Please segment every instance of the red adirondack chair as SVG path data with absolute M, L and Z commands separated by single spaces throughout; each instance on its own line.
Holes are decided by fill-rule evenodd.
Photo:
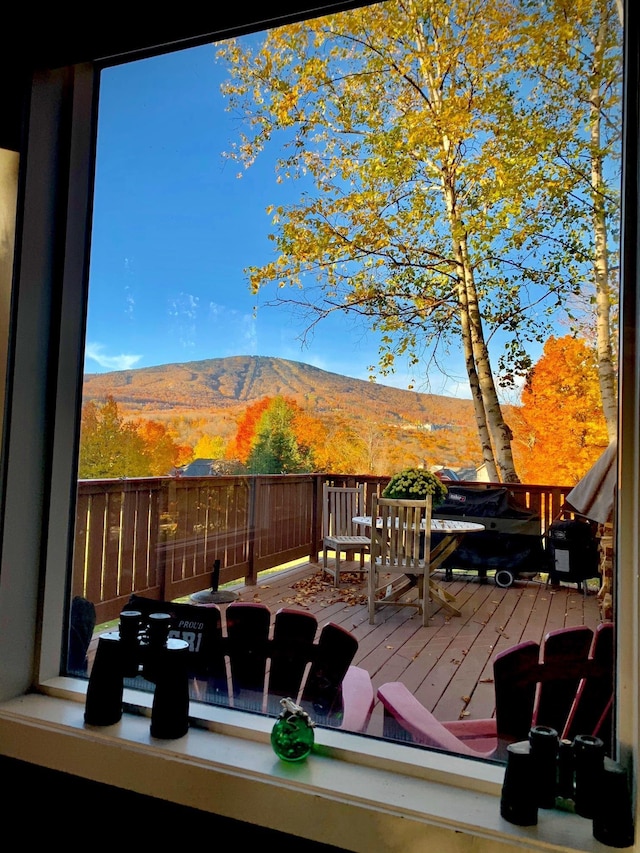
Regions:
M 325 624 L 318 634 L 318 622 L 312 614 L 288 608 L 279 609 L 273 618 L 266 605 L 248 602 L 235 602 L 226 606 L 224 618 L 218 605 L 198 605 L 156 601 L 133 594 L 127 608 L 139 610 L 145 616 L 153 612 L 166 612 L 174 616 L 170 635 L 189 642 L 191 698 L 277 716 L 281 711 L 280 699 L 289 697 L 300 704 L 316 723 L 353 731 L 365 731 L 374 705 L 374 692 L 368 672 L 351 664 L 359 643 L 348 631 L 332 623 Z
M 541 646 L 531 641 L 524 642 L 496 655 L 493 666 L 496 704 L 495 716 L 490 719 L 440 722 L 399 682 L 386 683 L 379 688 L 377 694 L 384 707 L 384 737 L 405 740 L 468 756 L 505 760 L 507 744 L 527 739 L 531 726 L 542 725 L 556 729 L 561 737 L 572 739 L 578 734 L 596 735 L 603 740 L 608 754 L 612 754 L 612 717 L 614 686 L 614 629 L 612 623 L 601 623 L 595 630 L 582 626 L 556 630 L 546 635 Z

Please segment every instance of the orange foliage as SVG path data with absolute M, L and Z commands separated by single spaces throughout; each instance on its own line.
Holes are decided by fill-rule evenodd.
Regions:
M 327 430 L 322 421 L 304 411 L 292 400 L 287 400 L 288 405 L 295 411 L 292 426 L 299 447 L 312 450 L 315 457 L 324 447 L 327 440 Z
M 191 446 L 178 444 L 175 439 L 175 433 L 162 422 L 139 419 L 134 422 L 135 429 L 144 441 L 146 450 L 149 460 L 151 475 L 160 476 L 169 474 L 173 468 L 185 464 L 193 458 L 193 452 Z
M 255 440 L 257 425 L 262 415 L 272 401 L 273 397 L 265 397 L 250 405 L 239 418 L 236 435 L 232 437 L 227 446 L 225 455 L 227 459 L 236 459 L 246 465 Z
M 304 451 L 311 450 L 319 463 L 319 469 L 323 469 L 326 456 L 327 434 L 327 428 L 320 419 L 308 413 L 292 398 L 279 396 L 293 413 L 292 428 L 299 447 Z M 228 442 L 225 455 L 227 459 L 236 459 L 246 465 L 257 438 L 257 429 L 262 415 L 278 397 L 267 396 L 250 405 L 238 420 L 237 434 Z
M 545 344 L 542 356 L 532 370 L 521 396 L 522 407 L 513 423 L 520 476 L 523 482 L 544 485 L 574 485 L 591 468 L 608 444 L 607 433 L 600 397 L 595 353 L 584 341 L 568 336 L 560 338 L 551 337 Z

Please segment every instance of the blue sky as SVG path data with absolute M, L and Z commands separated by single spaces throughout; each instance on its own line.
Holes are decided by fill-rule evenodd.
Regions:
M 259 157 L 255 165 L 238 178 L 239 165 L 221 156 L 238 137 L 237 119 L 227 112 L 220 90 L 225 70 L 215 62 L 215 47 L 208 45 L 108 69 L 102 72 L 85 370 L 93 373 L 237 355 L 265 355 L 305 362 L 333 372 L 367 380 L 369 366 L 377 362 L 378 341 L 366 328 L 345 316 L 322 321 L 304 347 L 300 339 L 307 323 L 282 307 L 265 306 L 275 291 L 251 295 L 242 269 L 272 259 L 273 245 L 268 239 L 270 221 L 265 208 L 283 201 L 299 188 L 276 183 L 274 151 Z M 406 389 L 414 379 L 416 390 L 468 397 L 468 387 L 462 364 L 457 371 L 461 383 L 435 375 L 427 388 L 421 371 L 409 373 L 401 362 L 396 373 L 378 381 Z

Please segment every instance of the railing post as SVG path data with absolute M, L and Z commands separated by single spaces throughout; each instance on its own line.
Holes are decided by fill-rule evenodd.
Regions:
M 323 508 L 321 504 L 322 500 L 322 481 L 325 475 L 315 474 L 312 479 L 313 483 L 312 506 L 312 538 L 309 559 L 310 562 L 317 562 L 321 548 L 322 532 L 322 514 Z
M 254 476 L 249 478 L 248 515 L 248 539 L 247 550 L 248 572 L 245 578 L 245 584 L 254 586 L 257 582 L 257 572 L 255 566 L 256 519 L 256 513 L 258 484 L 259 476 Z
M 168 495 L 166 490 L 159 486 L 157 490 L 153 493 L 150 510 L 151 514 L 149 550 L 149 562 L 151 568 L 155 559 L 155 576 L 159 585 L 158 600 L 166 600 L 168 578 L 167 577 L 171 564 L 168 557 L 166 542 L 161 542 L 160 529 L 160 522 L 163 512 L 168 512 Z M 134 588 L 134 592 L 139 591 Z

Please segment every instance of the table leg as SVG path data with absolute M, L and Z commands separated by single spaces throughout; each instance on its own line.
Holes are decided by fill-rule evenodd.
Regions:
M 462 539 L 464 534 L 453 532 L 444 535 L 440 541 L 430 550 L 429 582 L 429 598 L 440 606 L 451 615 L 460 616 L 462 611 L 456 606 L 456 599 L 454 595 L 443 588 L 433 579 L 432 575 L 455 550 Z M 401 583 L 391 584 L 387 595 L 378 603 L 388 602 L 390 603 L 397 602 L 407 591 L 419 584 L 418 575 L 406 575 Z M 419 595 L 422 589 L 418 588 Z
M 430 578 L 429 581 L 429 596 L 431 600 L 437 603 L 453 616 L 461 616 L 461 611 L 455 606 L 456 600 L 455 596 L 446 590 Z
M 463 536 L 453 533 L 444 536 L 430 552 L 430 564 L 429 595 L 430 599 L 437 603 L 450 614 L 456 616 L 460 616 L 461 612 L 456 606 L 456 600 L 454 595 L 450 593 L 442 587 L 433 579 L 432 575 L 455 550 Z

